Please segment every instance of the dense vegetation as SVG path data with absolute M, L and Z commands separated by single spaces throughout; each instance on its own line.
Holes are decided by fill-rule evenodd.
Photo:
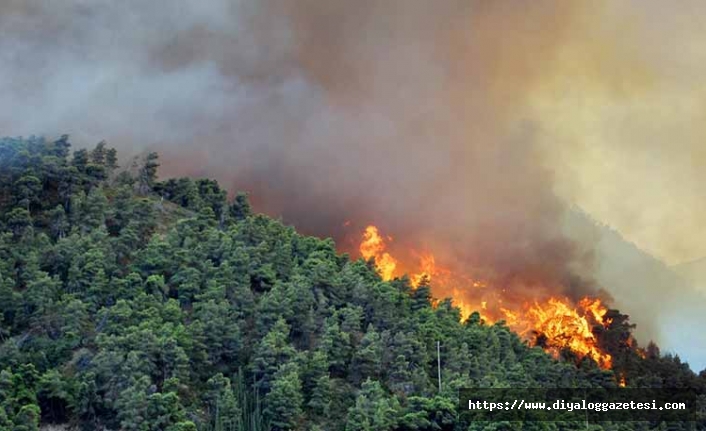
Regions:
M 182 178 L 158 182 L 158 155 L 144 156 L 127 169 L 119 169 L 116 151 L 101 143 L 92 150 L 71 151 L 67 136 L 54 141 L 37 138 L 0 140 L 0 430 L 37 430 L 40 423 L 68 424 L 85 429 L 162 430 L 430 430 L 573 429 L 573 425 L 500 423 L 462 424 L 456 417 L 458 387 L 616 387 L 616 376 L 590 362 L 556 361 L 537 347 L 531 349 L 502 324 L 484 325 L 475 314 L 465 323 L 448 300 L 432 306 L 428 284 L 413 290 L 406 278 L 382 282 L 372 263 L 337 254 L 333 241 L 303 236 L 276 220 L 252 213 L 244 194 L 231 200 L 215 181 Z M 704 385 L 704 376 L 696 377 L 678 358 L 661 357 L 654 346 L 643 361 L 628 344 L 630 326 L 625 317 L 613 311 L 614 325 L 600 336 L 631 384 L 674 387 Z M 650 424 L 606 424 L 588 429 L 650 429 Z M 437 341 L 440 345 L 442 377 L 441 391 L 437 379 Z

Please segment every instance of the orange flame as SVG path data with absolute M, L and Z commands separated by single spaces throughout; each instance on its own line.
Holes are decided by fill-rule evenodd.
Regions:
M 599 299 L 593 299 L 586 297 L 579 302 L 579 306 L 583 309 L 591 313 L 595 321 L 599 323 L 604 326 L 611 324 L 611 319 L 604 320 L 604 316 L 607 311 Z
M 607 310 L 600 304 L 600 300 L 585 298 L 579 302 L 579 306 L 584 309 L 580 312 L 570 306 L 570 302 L 567 298 L 561 299 L 552 297 L 544 304 L 536 303 L 527 310 L 525 317 L 533 332 L 544 339 L 543 344 L 545 349 L 557 356 L 563 349 L 567 348 L 582 358 L 586 356 L 590 357 L 603 368 L 609 368 L 613 365 L 611 355 L 601 351 L 597 344 L 597 340 L 593 332 L 593 325 L 589 321 L 592 316 L 594 322 L 602 324 L 604 316 Z
M 626 387 L 627 384 L 626 379 L 624 373 L 620 373 L 619 383 L 618 381 L 618 383 L 620 387 Z
M 397 265 L 397 262 L 389 253 L 385 252 L 386 246 L 384 239 L 380 235 L 376 226 L 368 226 L 363 235 L 363 240 L 359 248 L 361 255 L 367 260 L 374 258 L 378 271 L 382 279 L 386 281 L 391 280 Z
M 454 305 L 459 308 L 462 320 L 467 320 L 475 310 L 484 322 L 496 322 L 502 319 L 512 329 L 534 345 L 539 345 L 557 358 L 563 350 L 571 350 L 580 360 L 588 356 L 605 369 L 613 365 L 611 356 L 599 348 L 597 339 L 593 332 L 594 327 L 599 326 L 607 327 L 611 320 L 604 317 L 608 310 L 598 298 L 584 298 L 575 305 L 569 298 L 550 297 L 539 300 L 519 302 L 515 300 L 503 302 L 503 299 L 508 299 L 505 289 L 492 289 L 482 292 L 488 286 L 484 283 L 455 273 L 438 265 L 432 253 L 419 254 L 418 270 L 410 276 L 411 286 L 417 288 L 425 278 L 429 281 L 434 280 L 434 286 L 443 286 L 446 293 L 451 292 Z M 398 274 L 394 272 L 399 268 L 398 261 L 387 252 L 385 241 L 376 227 L 371 225 L 366 228 L 359 249 L 362 256 L 366 259 L 374 258 L 379 272 L 383 280 L 389 280 Z M 469 298 L 473 298 L 475 292 L 478 301 L 469 302 Z
M 411 275 L 411 284 L 414 288 L 418 287 L 425 278 L 430 281 L 433 276 L 437 273 L 435 261 L 435 257 L 430 254 L 425 254 L 421 256 L 420 262 L 421 272 Z

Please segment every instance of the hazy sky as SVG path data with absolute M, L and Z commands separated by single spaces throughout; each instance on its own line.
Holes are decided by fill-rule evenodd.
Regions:
M 529 102 L 529 116 L 541 124 L 542 136 L 538 141 L 545 144 L 550 166 L 556 173 L 556 190 L 564 197 L 580 205 L 598 219 L 615 227 L 629 239 L 671 264 L 692 260 L 706 255 L 706 96 L 706 2 L 686 1 L 678 4 L 656 1 L 608 2 L 603 9 L 587 10 L 575 22 L 570 35 L 557 51 L 555 60 L 547 66 L 546 77 L 534 86 Z

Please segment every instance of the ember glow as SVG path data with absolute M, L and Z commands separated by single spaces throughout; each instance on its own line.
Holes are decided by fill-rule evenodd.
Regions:
M 624 373 L 621 373 L 619 378 L 619 382 L 618 383 L 620 387 L 626 387 L 627 384 L 626 379 Z
M 419 260 L 412 265 L 400 261 L 387 252 L 387 244 L 377 227 L 371 225 L 365 229 L 359 249 L 360 253 L 366 260 L 374 258 L 379 274 L 384 281 L 402 275 L 401 268 L 414 268 L 409 276 L 412 287 L 417 288 L 426 278 L 434 290 L 439 289 L 447 296 L 450 291 L 454 305 L 461 310 L 461 320 L 467 320 L 473 312 L 477 312 L 481 319 L 489 323 L 505 321 L 508 326 L 531 344 L 539 346 L 557 358 L 564 351 L 570 350 L 580 360 L 588 356 L 604 369 L 612 368 L 612 356 L 600 349 L 594 330 L 598 327 L 607 327 L 612 322 L 605 317 L 607 309 L 599 299 L 586 297 L 577 302 L 566 297 L 550 296 L 539 298 L 526 297 L 517 299 L 504 288 L 489 285 L 481 280 L 475 280 L 463 274 L 459 274 L 438 264 L 434 255 L 430 253 L 413 253 Z

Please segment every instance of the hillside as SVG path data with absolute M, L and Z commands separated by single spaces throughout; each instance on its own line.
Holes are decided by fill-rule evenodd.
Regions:
M 148 154 L 133 171 L 119 169 L 115 150 L 100 144 L 94 149 L 71 152 L 67 136 L 53 142 L 42 138 L 0 139 L 0 430 L 36 430 L 40 424 L 63 424 L 83 429 L 160 430 L 414 430 L 555 429 L 552 424 L 467 424 L 457 419 L 458 388 L 483 387 L 617 387 L 618 377 L 613 370 L 602 370 L 589 359 L 577 363 L 568 351 L 560 361 L 523 342 L 502 323 L 486 326 L 475 313 L 465 323 L 449 300 L 432 306 L 428 284 L 413 289 L 406 278 L 382 281 L 373 263 L 338 254 L 333 241 L 299 235 L 294 228 L 253 212 L 242 193 L 230 202 L 216 181 L 186 178 L 157 181 L 158 155 Z M 630 386 L 703 387 L 705 383 L 676 358 L 660 356 L 656 345 L 648 348 L 644 360 L 629 344 L 631 327 L 625 317 L 614 311 L 612 324 L 600 337 L 615 359 L 615 367 Z M 655 424 L 605 425 L 593 429 L 652 429 Z M 441 384 L 437 378 L 437 342 L 440 346 Z M 586 429 L 586 425 L 566 423 L 560 429 Z
M 607 290 L 613 299 L 613 304 L 630 317 L 631 322 L 636 324 L 635 337 L 644 345 L 651 341 L 657 342 L 663 350 L 688 358 L 692 369 L 698 371 L 706 368 L 706 335 L 699 327 L 706 322 L 703 312 L 706 307 L 706 295 L 695 287 L 693 278 L 685 277 L 687 269 L 672 268 L 627 240 L 617 231 L 598 222 L 580 209 L 575 209 L 568 214 L 566 222 L 566 231 L 584 243 L 593 245 L 594 275 L 600 288 Z
M 695 286 L 699 288 L 699 290 L 706 292 L 706 258 L 702 258 L 693 261 L 680 264 L 674 266 L 673 270 L 679 274 Z

